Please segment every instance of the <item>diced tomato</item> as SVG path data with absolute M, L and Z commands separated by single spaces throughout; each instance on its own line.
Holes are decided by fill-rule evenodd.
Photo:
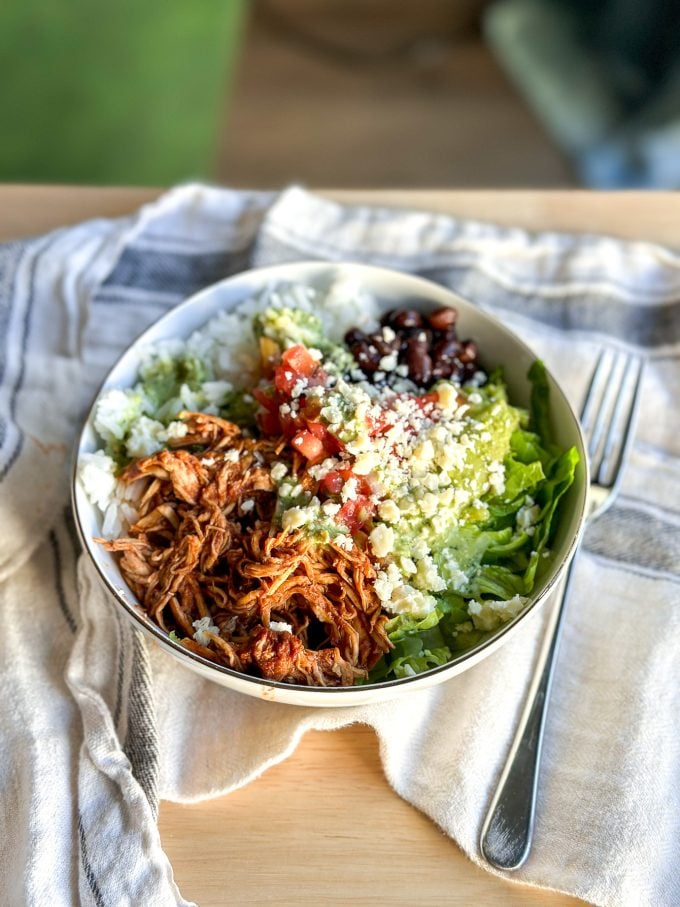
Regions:
M 327 495 L 335 495 L 340 493 L 344 484 L 344 480 L 338 471 L 332 471 L 327 473 L 320 482 L 320 490 Z
M 356 487 L 358 495 L 368 498 L 374 491 L 373 484 L 368 476 L 358 476 L 353 473 L 351 467 L 347 466 L 328 472 L 320 482 L 320 490 L 328 495 L 339 494 L 347 481 L 353 477 L 356 481 Z
M 293 438 L 291 444 L 297 450 L 312 464 L 318 462 L 326 457 L 326 450 L 322 441 L 309 431 L 304 430 L 298 432 Z
M 416 404 L 422 409 L 424 409 L 428 407 L 431 408 L 433 404 L 438 401 L 438 396 L 436 392 L 433 392 L 418 396 L 414 398 Z
M 264 389 L 260 388 L 256 388 L 251 391 L 253 397 L 266 409 L 270 412 L 276 412 L 278 409 L 279 403 L 272 388 L 268 388 Z
M 277 391 L 286 398 L 289 398 L 296 384 L 301 376 L 296 372 L 284 364 L 277 366 L 274 372 L 274 385 Z
M 321 423 L 306 420 L 306 426 L 308 431 L 323 442 L 329 434 L 327 428 Z
M 374 437 L 378 436 L 386 432 L 392 427 L 393 423 L 390 419 L 387 410 L 381 410 L 380 414 L 376 416 L 368 416 L 367 420 L 369 436 Z
M 338 514 L 337 519 L 345 524 L 352 534 L 368 523 L 372 518 L 375 511 L 375 506 L 371 500 L 363 495 L 358 495 L 355 499 L 347 501 L 342 507 Z
M 311 354 L 307 348 L 302 345 L 296 345 L 284 351 L 281 358 L 283 366 L 289 370 L 297 373 L 299 377 L 309 378 L 318 367 L 319 363 Z
M 256 418 L 260 428 L 265 434 L 275 435 L 281 433 L 281 424 L 277 413 L 265 410 L 265 411 L 258 413 Z
M 327 377 L 326 373 L 319 366 L 318 362 L 304 346 L 298 345 L 285 350 L 282 355 L 280 364 L 274 369 L 274 383 L 278 392 L 289 398 L 298 381 L 302 380 L 311 387 L 324 384 Z

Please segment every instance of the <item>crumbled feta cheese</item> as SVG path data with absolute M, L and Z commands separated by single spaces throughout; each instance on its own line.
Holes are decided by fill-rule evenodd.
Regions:
M 426 555 L 418 560 L 416 573 L 413 582 L 416 587 L 422 590 L 436 592 L 446 590 L 446 583 L 439 574 L 437 567 L 430 555 Z
M 247 499 L 241 502 L 241 509 L 243 513 L 251 512 L 254 508 L 255 504 L 254 500 L 250 499 Z
M 306 508 L 295 506 L 283 512 L 282 517 L 282 528 L 285 530 L 297 529 L 309 522 L 310 516 Z
M 424 463 L 431 461 L 434 457 L 435 451 L 431 440 L 425 439 L 414 448 L 413 455 L 414 458 Z
M 535 526 L 540 515 L 540 507 L 534 504 L 530 505 L 524 504 L 518 511 L 516 517 L 516 524 L 519 529 L 527 531 Z
M 387 372 L 394 371 L 398 363 L 398 361 L 396 353 L 391 353 L 382 357 L 379 361 L 379 367 L 382 371 Z
M 354 544 L 352 538 L 348 535 L 341 534 L 335 537 L 334 541 L 336 545 L 348 551 L 352 550 Z
M 495 629 L 502 624 L 507 622 L 519 614 L 526 604 L 528 599 L 517 594 L 512 599 L 505 601 L 490 601 L 478 602 L 473 599 L 468 604 L 468 610 L 476 629 L 487 631 Z
M 288 471 L 288 467 L 282 462 L 278 461 L 274 463 L 273 462 L 270 472 L 271 479 L 275 482 L 281 482 L 286 475 Z
M 502 495 L 505 489 L 505 466 L 501 463 L 492 463 L 489 468 L 489 488 L 497 495 Z
M 350 500 L 355 500 L 357 496 L 358 483 L 356 478 L 350 477 L 344 484 L 341 493 L 341 498 L 344 503 Z
M 395 523 L 400 519 L 401 513 L 399 508 L 393 499 L 388 499 L 379 504 L 378 509 L 378 515 L 384 522 Z
M 233 448 L 228 450 L 224 454 L 224 461 L 231 462 L 235 463 L 239 461 L 240 455 L 238 450 Z
M 378 524 L 370 533 L 369 539 L 374 555 L 381 559 L 386 557 L 392 552 L 394 545 L 394 529 L 383 524 Z
M 295 383 L 291 391 L 291 396 L 294 400 L 298 398 L 305 392 L 308 384 L 307 380 L 303 378 L 299 378 Z
M 415 563 L 411 558 L 407 557 L 400 557 L 400 565 L 403 573 L 407 575 L 415 575 L 417 572 L 417 567 Z
M 438 495 L 428 492 L 419 500 L 419 507 L 422 513 L 426 516 L 432 516 L 436 513 L 439 502 Z
M 321 509 L 324 514 L 330 517 L 334 516 L 340 511 L 341 507 L 339 503 L 331 501 L 327 501 L 321 505 Z
M 436 601 L 434 597 L 406 584 L 394 588 L 390 602 L 386 604 L 386 608 L 395 614 L 406 613 L 418 617 L 425 616 L 436 608 Z
M 378 453 L 374 451 L 368 451 L 357 456 L 353 465 L 353 472 L 358 475 L 367 475 L 377 468 L 380 462 L 380 457 Z

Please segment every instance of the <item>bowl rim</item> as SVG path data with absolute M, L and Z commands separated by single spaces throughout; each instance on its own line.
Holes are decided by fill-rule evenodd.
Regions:
M 564 391 L 546 366 L 552 392 L 556 391 L 571 416 L 580 447 L 579 454 L 584 472 L 582 497 L 578 503 L 577 527 L 568 544 L 560 563 L 554 565 L 552 577 L 516 616 L 474 646 L 458 654 L 446 663 L 411 676 L 384 681 L 341 687 L 324 687 L 275 681 L 240 672 L 205 658 L 173 641 L 162 629 L 143 613 L 143 607 L 129 589 L 133 602 L 127 600 L 104 572 L 93 553 L 91 540 L 83 528 L 77 497 L 79 459 L 96 402 L 124 358 L 164 321 L 195 304 L 198 300 L 223 286 L 254 278 L 263 286 L 275 279 L 294 279 L 295 270 L 327 271 L 347 269 L 370 272 L 377 277 L 404 279 L 413 286 L 421 286 L 425 296 L 434 289 L 451 297 L 451 306 L 461 302 L 473 309 L 535 361 L 538 357 L 525 341 L 493 315 L 444 285 L 412 273 L 360 262 L 316 260 L 311 259 L 248 269 L 229 276 L 202 289 L 178 303 L 146 327 L 121 353 L 110 367 L 93 396 L 76 437 L 71 466 L 71 506 L 78 535 L 83 547 L 105 588 L 141 630 L 151 635 L 180 660 L 187 658 L 201 668 L 215 671 L 225 677 L 266 690 L 326 697 L 340 698 L 375 691 L 407 690 L 430 685 L 445 679 L 446 675 L 460 673 L 459 666 L 469 660 L 471 667 L 497 648 L 508 635 L 546 599 L 560 581 L 580 542 L 584 527 L 590 474 L 588 456 L 580 422 Z

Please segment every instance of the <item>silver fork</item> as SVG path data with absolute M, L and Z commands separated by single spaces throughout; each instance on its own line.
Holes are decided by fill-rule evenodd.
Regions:
M 575 557 L 559 590 L 559 598 L 554 605 L 519 724 L 501 776 L 482 828 L 480 845 L 483 856 L 495 867 L 509 871 L 517 869 L 526 861 L 531 849 L 537 800 L 538 779 L 545 720 Z M 625 460 L 632 440 L 644 363 L 640 357 L 619 352 L 602 351 L 594 370 L 581 414 L 582 429 L 587 442 L 591 471 L 586 520 L 587 524 L 602 514 L 613 501 L 618 490 Z

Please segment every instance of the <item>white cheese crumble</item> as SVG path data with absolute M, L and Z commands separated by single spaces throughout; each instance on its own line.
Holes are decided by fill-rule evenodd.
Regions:
M 325 501 L 321 506 L 322 511 L 326 516 L 333 517 L 340 511 L 341 507 L 339 503 L 331 501 Z
M 485 631 L 493 630 L 517 616 L 529 600 L 517 594 L 512 599 L 505 601 L 492 601 L 478 602 L 473 599 L 468 604 L 468 610 L 476 628 Z
M 278 462 L 273 463 L 270 470 L 270 476 L 274 482 L 280 482 L 284 479 L 287 474 L 288 470 L 287 466 L 282 462 L 276 461 Z
M 406 613 L 416 617 L 423 617 L 430 613 L 435 609 L 436 601 L 434 597 L 406 584 L 394 588 L 390 601 L 384 606 L 394 614 Z
M 282 515 L 282 528 L 285 530 L 297 529 L 309 522 L 309 514 L 306 508 L 296 506 L 288 509 Z
M 344 484 L 341 493 L 341 498 L 343 502 L 357 499 L 358 484 L 356 478 L 350 477 Z
M 395 370 L 398 364 L 397 353 L 391 353 L 384 356 L 379 360 L 379 367 L 382 371 L 386 372 L 390 372 Z
M 394 547 L 394 529 L 383 524 L 379 524 L 370 532 L 369 539 L 373 552 L 377 558 L 383 559 L 388 556 L 392 551 Z
M 383 521 L 390 523 L 395 523 L 401 518 L 401 511 L 393 499 L 388 499 L 378 504 L 378 514 Z
M 534 527 L 540 515 L 540 507 L 534 503 L 532 498 L 527 496 L 525 503 L 517 512 L 516 519 L 516 524 L 519 529 L 526 531 Z

